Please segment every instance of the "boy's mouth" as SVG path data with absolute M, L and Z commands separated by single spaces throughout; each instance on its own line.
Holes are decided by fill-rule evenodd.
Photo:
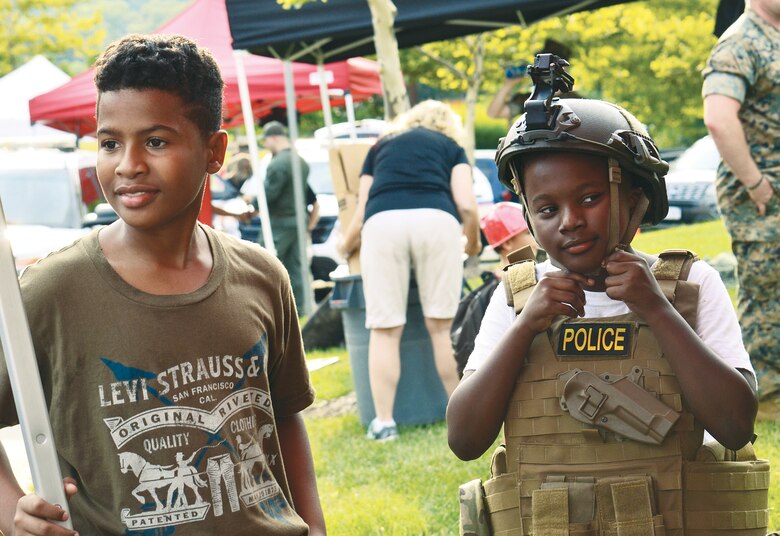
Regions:
M 114 193 L 123 205 L 128 208 L 137 208 L 146 205 L 154 198 L 158 191 L 150 187 L 136 186 L 132 186 L 130 187 L 120 187 L 116 189 Z
M 576 255 L 584 253 L 590 250 L 597 241 L 594 239 L 576 239 L 564 243 L 561 249 L 569 254 Z

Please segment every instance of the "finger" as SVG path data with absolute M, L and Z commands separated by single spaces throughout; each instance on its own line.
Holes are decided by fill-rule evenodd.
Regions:
M 69 517 L 68 513 L 61 507 L 50 503 L 35 494 L 30 494 L 19 499 L 17 505 L 17 509 L 29 516 L 43 520 L 66 521 Z
M 765 216 L 766 209 L 766 205 L 762 203 L 756 203 L 758 210 L 758 214 L 761 216 Z
M 544 274 L 543 278 L 549 278 L 575 281 L 580 287 L 585 286 L 592 286 L 595 284 L 595 280 L 591 277 L 586 276 L 575 272 L 561 271 L 555 271 Z
M 71 477 L 66 477 L 63 479 L 64 489 L 65 492 L 68 497 L 72 497 L 74 495 L 78 492 L 78 487 L 76 481 Z
M 561 310 L 556 306 L 562 303 L 565 307 L 562 314 L 567 314 L 570 316 L 584 316 L 584 310 L 585 300 L 584 295 L 575 292 L 557 291 L 551 291 L 548 297 L 556 308 L 556 310 Z M 576 315 L 569 314 L 573 312 Z M 568 308 L 570 311 L 566 312 Z

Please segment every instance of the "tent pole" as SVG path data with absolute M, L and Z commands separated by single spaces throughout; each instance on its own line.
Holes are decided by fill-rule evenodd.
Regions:
M 332 112 L 330 102 L 330 98 L 328 90 L 328 84 L 322 58 L 319 58 L 317 65 L 317 70 L 319 82 L 320 94 L 324 120 L 328 135 L 328 143 L 329 147 L 333 145 L 333 140 L 334 138 Z
M 312 312 L 311 278 L 307 251 L 308 239 L 308 231 L 307 218 L 305 218 L 306 207 L 305 202 L 301 167 L 296 146 L 298 135 L 297 112 L 292 64 L 289 59 L 283 60 L 288 127 L 290 136 L 292 159 L 293 188 L 295 201 L 296 221 L 299 251 L 303 284 L 303 303 L 297 305 L 301 314 L 308 315 Z
M 254 119 L 248 85 L 244 67 L 243 58 L 246 52 L 239 50 L 234 50 L 234 58 L 236 66 L 237 82 L 241 101 L 241 105 L 253 175 L 259 179 L 261 167 L 258 150 Z M 257 180 L 258 188 L 257 197 L 258 209 L 261 222 L 261 230 L 265 247 L 269 251 L 276 257 L 276 251 L 272 236 L 272 232 L 265 193 L 263 176 L 263 180 Z
M 51 504 L 59 505 L 64 511 L 69 511 L 43 389 L 33 343 L 23 303 L 3 210 L 0 202 L 0 336 L 15 404 L 36 494 Z M 71 518 L 57 524 L 72 529 Z
M 350 126 L 349 130 L 351 139 L 357 139 L 356 128 L 356 123 L 354 109 L 354 104 L 350 89 L 347 89 L 344 94 L 346 112 L 347 114 L 347 119 Z

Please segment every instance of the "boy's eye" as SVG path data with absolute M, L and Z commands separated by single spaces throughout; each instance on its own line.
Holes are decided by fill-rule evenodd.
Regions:
M 557 209 L 555 206 L 544 206 L 536 210 L 537 214 L 544 215 L 549 215 L 554 213 Z
M 597 193 L 593 193 L 595 194 L 590 194 L 585 196 L 583 199 L 583 203 L 587 204 L 591 204 L 597 201 L 601 196 L 601 194 Z
M 107 150 L 113 150 L 117 148 L 118 147 L 118 143 L 114 140 L 105 140 L 100 143 L 100 147 Z
M 163 140 L 158 138 L 152 138 L 148 141 L 148 145 L 153 148 L 160 148 L 164 147 L 167 143 Z

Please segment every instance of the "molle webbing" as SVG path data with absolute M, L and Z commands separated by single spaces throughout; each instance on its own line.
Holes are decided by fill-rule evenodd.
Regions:
M 535 270 L 535 266 L 533 250 L 530 246 L 526 246 L 510 253 L 507 257 L 510 264 L 504 268 L 505 276 L 504 278 L 505 282 L 504 286 L 507 297 L 507 304 L 514 306 L 516 313 L 520 312 L 527 301 L 537 282 Z
M 659 257 L 652 270 L 662 291 L 669 301 L 692 328 L 696 328 L 696 317 L 698 302 L 698 285 L 687 281 L 691 266 L 698 258 L 693 252 L 686 250 L 667 250 L 659 254 Z
M 641 319 L 630 313 L 607 319 L 558 318 L 548 332 L 537 336 L 533 341 L 510 403 L 504 429 L 508 472 L 517 476 L 522 535 L 588 534 L 595 536 L 683 536 L 684 532 L 683 491 L 683 465 L 694 458 L 701 441 L 702 430 L 684 404 L 680 386 L 654 335 Z M 621 357 L 558 355 L 565 322 L 575 333 L 582 329 L 605 334 L 599 327 L 621 326 L 632 334 L 625 339 L 629 352 Z M 652 271 L 661 279 L 669 281 L 665 293 L 676 308 L 688 309 L 686 320 L 694 321 L 698 291 L 697 285 L 678 285 L 678 277 L 686 277 L 693 255 L 663 254 Z M 614 411 L 601 415 L 591 401 L 601 408 L 603 396 L 598 396 L 590 383 L 611 397 L 609 385 L 630 394 L 640 388 L 651 397 L 640 397 L 650 413 Z M 614 431 L 572 418 L 567 407 L 568 400 L 573 400 L 596 419 L 619 417 L 638 429 L 640 441 L 632 440 Z M 516 285 L 509 284 L 516 311 L 521 310 L 536 281 L 527 276 L 529 261 L 509 265 L 507 272 L 527 273 L 515 279 Z M 567 399 L 567 382 L 579 375 L 587 385 L 568 385 L 584 395 Z M 664 422 L 657 433 L 648 431 L 659 417 Z M 553 506 L 547 499 L 556 493 L 559 500 Z M 565 501 L 567 514 L 563 516 L 561 505 Z M 582 514 L 593 509 L 593 518 Z M 568 490 L 564 501 L 561 488 Z M 562 528 L 565 517 L 568 525 Z

